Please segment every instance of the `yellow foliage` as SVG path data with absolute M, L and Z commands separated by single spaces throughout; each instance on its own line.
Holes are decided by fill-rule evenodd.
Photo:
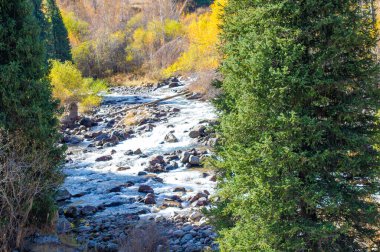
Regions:
M 123 31 L 119 30 L 115 32 L 110 35 L 111 40 L 115 42 L 122 43 L 125 39 L 126 34 Z
M 221 22 L 220 18 L 223 13 L 224 7 L 228 0 L 216 0 L 211 6 L 211 12 L 206 13 L 199 16 L 198 17 L 192 14 L 184 18 L 183 22 L 188 23 L 186 30 L 186 36 L 189 42 L 189 47 L 179 58 L 175 63 L 163 71 L 164 76 L 168 77 L 174 74 L 180 73 L 184 73 L 192 71 L 204 71 L 217 68 L 220 60 L 217 48 L 219 41 L 218 36 L 220 32 L 219 25 L 220 27 Z
M 62 104 L 66 104 L 72 102 L 79 102 L 81 111 L 86 111 L 100 104 L 101 98 L 98 93 L 106 90 L 107 86 L 103 81 L 99 80 L 95 80 L 91 78 L 83 78 L 82 74 L 71 61 L 67 61 L 63 63 L 54 59 L 51 63 L 52 67 L 49 76 L 49 78 L 53 87 L 53 96 L 61 101 Z
M 77 46 L 72 48 L 72 50 L 71 50 L 74 62 L 76 63 L 80 61 L 85 61 L 91 53 L 91 51 L 93 47 L 93 42 L 91 41 L 87 41 L 77 45 Z
M 147 23 L 146 26 L 139 27 L 135 29 L 132 36 L 132 40 L 130 44 L 126 49 L 127 54 L 126 58 L 127 62 L 129 62 L 137 58 L 142 58 L 149 61 L 149 59 L 153 56 L 154 52 L 164 45 L 167 41 L 171 41 L 177 37 L 182 36 L 184 33 L 183 27 L 181 23 L 175 20 L 167 19 L 162 22 L 158 20 L 154 20 Z M 137 25 L 134 23 L 140 20 L 140 16 L 136 16 L 136 20 L 130 21 L 126 27 Z
M 61 11 L 62 19 L 66 28 L 68 32 L 69 39 L 72 45 L 78 45 L 84 38 L 88 33 L 88 30 L 89 24 L 86 22 L 77 18 L 74 13 L 75 12 L 69 12 Z
M 143 15 L 141 12 L 137 14 L 132 17 L 128 22 L 126 26 L 126 31 L 129 32 L 133 31 L 133 30 L 139 26 L 142 21 L 143 17 Z
M 181 23 L 175 20 L 170 19 L 166 19 L 164 25 L 164 30 L 165 36 L 169 39 L 173 39 L 177 37 L 182 36 L 184 32 L 183 27 Z

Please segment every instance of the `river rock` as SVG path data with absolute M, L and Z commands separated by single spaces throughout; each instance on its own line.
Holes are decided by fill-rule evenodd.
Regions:
M 94 161 L 99 162 L 109 161 L 113 159 L 111 155 L 104 155 L 106 156 L 102 156 L 95 159 L 97 160 Z
M 174 188 L 173 192 L 186 192 L 186 189 L 183 187 L 178 187 Z
M 135 155 L 141 155 L 142 153 L 141 149 L 139 148 L 132 153 Z
M 60 217 L 57 222 L 56 227 L 56 229 L 58 234 L 63 234 L 67 233 L 71 231 L 71 224 L 66 218 L 62 217 Z
M 156 156 L 155 156 L 150 159 L 149 164 L 150 165 L 161 164 L 165 164 L 164 157 L 160 155 Z
M 92 139 L 97 137 L 102 134 L 104 133 L 101 131 L 94 131 L 96 132 L 92 132 L 85 134 L 84 138 L 85 137 L 87 139 Z
M 189 159 L 191 155 L 189 152 L 186 151 L 182 153 L 181 160 L 182 163 L 188 163 L 189 161 Z
M 91 206 L 87 205 L 89 206 L 85 206 L 80 210 L 80 214 L 84 216 L 91 215 L 97 212 L 97 208 L 93 206 Z
M 179 167 L 177 162 L 173 161 L 170 161 L 169 165 L 167 167 L 166 165 L 166 169 L 165 167 L 166 171 L 174 170 L 178 168 Z
M 56 200 L 59 201 L 64 201 L 70 199 L 72 195 L 71 195 L 69 191 L 65 189 L 62 189 L 58 190 L 58 191 L 56 195 Z
M 131 167 L 125 166 L 120 166 L 122 167 L 118 167 L 117 170 L 118 171 L 123 171 L 131 169 Z
M 190 198 L 190 203 L 192 203 L 200 199 L 201 198 L 206 198 L 207 200 L 208 195 L 202 192 L 198 192 L 196 195 Z
M 215 182 L 217 181 L 217 179 L 216 175 L 213 175 L 210 179 L 210 181 Z
M 152 189 L 153 188 L 147 185 L 140 185 L 138 189 L 138 192 L 145 193 L 154 193 L 154 190 Z
M 169 133 L 165 136 L 165 139 L 164 140 L 169 143 L 173 143 L 178 142 L 177 136 L 176 138 L 174 135 L 175 134 Z
M 78 213 L 77 208 L 74 206 L 70 206 L 65 210 L 64 211 L 64 216 L 71 218 L 73 218 L 77 217 Z
M 189 217 L 190 219 L 194 221 L 200 219 L 202 216 L 200 212 L 193 212 Z
M 173 233 L 173 235 L 180 238 L 184 236 L 185 234 L 185 232 L 183 230 L 179 229 L 180 230 L 175 230 Z
M 169 82 L 171 83 L 167 86 L 170 88 L 178 87 L 179 85 L 179 83 L 177 82 Z
M 189 133 L 189 137 L 192 138 L 197 138 L 201 136 L 204 136 L 205 135 L 205 131 L 206 127 L 203 125 L 200 125 L 193 127 Z
M 87 128 L 91 128 L 89 127 L 95 126 L 98 124 L 92 120 L 93 119 L 86 117 L 84 117 L 80 119 L 79 124 L 86 127 Z
M 191 165 L 198 166 L 200 165 L 200 158 L 197 156 L 191 155 L 189 158 L 189 162 Z
M 72 144 L 77 144 L 81 143 L 84 139 L 84 137 L 80 136 L 65 135 L 62 141 L 63 143 Z
M 182 204 L 180 202 L 173 200 L 169 199 L 165 199 L 162 205 L 164 208 L 167 207 L 173 207 L 182 208 Z
M 163 156 L 158 155 L 151 158 L 149 162 L 149 166 L 144 170 L 146 171 L 156 173 L 164 172 L 165 170 L 166 162 L 164 160 Z
M 203 206 L 207 206 L 209 203 L 208 199 L 205 197 L 203 197 L 201 198 L 195 202 L 194 201 L 193 206 L 199 207 Z
M 122 141 L 127 139 L 129 136 L 128 134 L 122 131 L 113 131 L 110 136 L 111 138 L 115 137 L 117 138 L 113 138 L 119 140 L 117 141 Z
M 187 234 L 183 236 L 181 240 L 181 243 L 184 244 L 188 242 L 193 239 L 193 236 L 191 234 Z
M 134 152 L 131 150 L 129 150 L 125 152 L 124 155 L 129 155 L 127 156 L 134 155 Z
M 145 198 L 144 201 L 145 204 L 156 204 L 155 195 L 152 193 L 148 193 Z
M 121 192 L 121 191 L 123 187 L 124 186 L 117 186 L 108 190 L 110 191 L 108 192 L 112 193 Z

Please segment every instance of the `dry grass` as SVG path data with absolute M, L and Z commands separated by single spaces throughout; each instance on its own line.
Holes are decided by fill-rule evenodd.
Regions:
M 205 71 L 207 72 L 202 72 L 198 73 L 198 78 L 195 82 L 190 85 L 188 89 L 190 92 L 202 94 L 203 95 L 203 99 L 208 100 L 214 99 L 215 98 L 220 95 L 221 91 L 212 85 L 213 81 L 214 81 L 220 78 L 216 72 L 214 71 Z
M 159 82 L 157 81 L 159 80 L 151 77 L 152 76 L 148 77 L 144 76 L 144 77 L 136 75 L 128 74 L 117 74 L 107 79 L 109 83 L 110 86 L 126 86 L 130 87 L 145 86 Z
M 125 117 L 123 122 L 125 126 L 135 126 L 139 125 L 146 120 L 152 116 L 152 114 L 145 108 L 139 108 L 128 112 L 126 116 Z
M 122 252 L 164 252 L 169 250 L 167 238 L 163 234 L 164 232 L 154 223 L 146 223 L 134 228 L 128 232 L 126 240 L 120 241 L 119 245 L 120 245 L 119 251 Z

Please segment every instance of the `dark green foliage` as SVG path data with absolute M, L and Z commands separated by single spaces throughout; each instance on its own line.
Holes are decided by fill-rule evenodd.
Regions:
M 48 55 L 49 59 L 57 59 L 63 62 L 68 60 L 72 60 L 70 43 L 68 37 L 68 33 L 66 28 L 63 22 L 61 14 L 59 9 L 56 4 L 55 0 L 44 0 L 44 8 L 47 10 L 45 15 L 49 26 L 49 37 L 47 47 L 48 45 Z
M 212 0 L 196 0 L 194 1 L 197 7 L 207 6 L 212 5 L 210 4 L 214 1 Z
M 37 18 L 39 24 L 41 28 L 41 38 L 44 40 L 47 54 L 47 59 L 55 59 L 59 60 L 63 62 L 68 60 L 72 60 L 70 43 L 68 37 L 68 33 L 66 28 L 64 25 L 60 11 L 56 4 L 55 0 L 32 0 L 34 7 L 34 14 Z
M 370 14 L 359 1 L 311 0 L 290 1 L 286 0 L 230 0 L 224 18 L 222 41 L 222 50 L 225 57 L 221 67 L 224 78 L 222 86 L 225 92 L 218 105 L 222 112 L 220 131 L 222 138 L 219 154 L 223 161 L 218 164 L 221 176 L 219 187 L 220 202 L 212 212 L 221 234 L 219 241 L 222 251 L 354 251 L 364 240 L 368 245 L 374 236 L 372 228 L 376 227 L 379 220 L 378 206 L 371 197 L 379 191 L 379 154 L 374 148 L 374 136 L 379 129 L 375 124 L 375 114 L 379 107 L 378 68 L 373 51 L 376 41 L 376 34 Z
M 33 151 L 44 153 L 44 162 L 50 164 L 51 169 L 43 173 L 46 183 L 56 184 L 62 179 L 58 167 L 62 159 L 62 149 L 57 144 L 59 137 L 57 129 L 58 125 L 57 115 L 58 111 L 58 102 L 52 99 L 51 86 L 46 77 L 48 69 L 45 54 L 45 49 L 40 36 L 40 28 L 35 15 L 33 6 L 30 0 L 0 0 L 0 134 L 6 139 L 5 135 L 23 135 L 23 141 L 28 142 Z M 50 187 L 45 187 L 46 191 L 42 192 L 37 196 L 41 199 L 55 189 Z M 37 199 L 34 204 L 39 204 Z
M 193 0 L 188 2 L 187 5 L 186 11 L 189 12 L 193 12 L 197 10 L 197 8 L 207 7 L 211 5 L 214 1 L 212 0 Z

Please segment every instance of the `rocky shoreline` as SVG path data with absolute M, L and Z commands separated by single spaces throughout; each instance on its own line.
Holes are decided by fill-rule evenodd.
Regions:
M 186 83 L 174 78 L 163 83 L 144 87 L 112 87 L 100 107 L 90 114 L 80 118 L 62 129 L 64 136 L 62 141 L 69 146 L 65 168 L 66 181 L 56 197 L 60 207 L 57 228 L 57 236 L 49 236 L 37 235 L 31 239 L 31 247 L 50 246 L 66 247 L 64 251 L 130 251 L 126 247 L 133 231 L 143 224 L 157 226 L 158 234 L 165 241 L 157 245 L 157 251 L 189 251 L 217 250 L 217 245 L 213 242 L 217 235 L 201 212 L 202 208 L 208 206 L 216 182 L 214 172 L 202 165 L 202 161 L 212 155 L 212 147 L 218 141 L 211 127 L 215 125 L 216 116 L 210 103 L 198 100 L 198 94 L 192 94 L 127 112 L 122 109 L 159 99 L 183 91 Z M 66 245 L 59 237 L 63 235 L 73 237 L 74 244 Z M 127 122 L 128 113 L 133 113 Z

